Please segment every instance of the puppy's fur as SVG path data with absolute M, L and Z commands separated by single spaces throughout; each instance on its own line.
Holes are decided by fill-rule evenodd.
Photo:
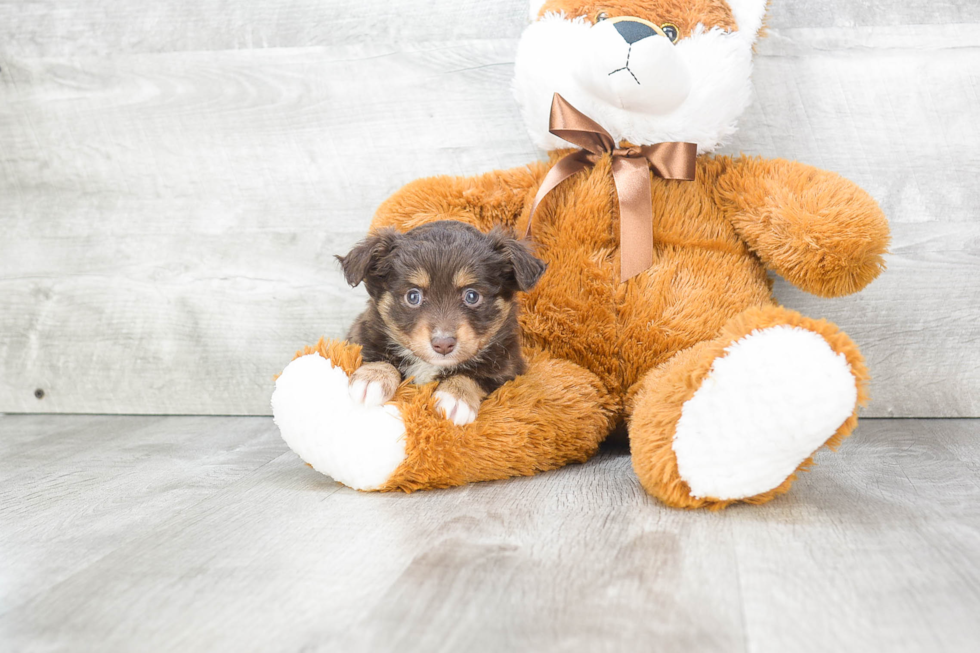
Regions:
M 346 279 L 353 287 L 364 282 L 370 297 L 366 310 L 357 318 L 348 335 L 348 341 L 361 345 L 365 365 L 351 377 L 351 394 L 357 401 L 378 405 L 390 399 L 400 380 L 411 377 L 416 384 L 438 381 L 437 400 L 449 418 L 460 425 L 472 421 L 484 396 L 524 371 L 525 365 L 520 349 L 515 293 L 533 288 L 545 270 L 545 264 L 534 256 L 526 245 L 499 228 L 485 234 L 459 221 L 438 221 L 402 233 L 390 228 L 379 230 L 355 246 L 349 254 L 340 258 Z

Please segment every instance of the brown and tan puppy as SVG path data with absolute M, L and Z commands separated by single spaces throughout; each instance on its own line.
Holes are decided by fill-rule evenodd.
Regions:
M 483 397 L 525 371 L 525 363 L 521 355 L 515 292 L 530 290 L 545 271 L 545 264 L 533 256 L 528 247 L 498 228 L 485 234 L 469 225 L 454 221 L 439 221 L 401 233 L 391 228 L 381 229 L 358 244 L 341 261 L 346 279 L 353 287 L 364 282 L 370 297 L 367 308 L 354 322 L 347 339 L 362 346 L 363 365 L 351 377 L 350 392 L 354 401 L 376 406 L 389 401 L 404 378 L 420 385 L 438 380 L 437 403 L 449 420 L 461 425 L 473 422 Z

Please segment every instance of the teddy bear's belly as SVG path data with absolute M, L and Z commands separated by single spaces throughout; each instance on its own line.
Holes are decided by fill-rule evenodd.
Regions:
M 618 248 L 610 242 L 590 250 L 572 242 L 539 243 L 538 253 L 550 266 L 540 284 L 527 295 L 521 322 L 527 341 L 559 357 L 572 360 L 598 375 L 613 393 L 624 393 L 646 373 L 678 352 L 717 335 L 726 321 L 748 307 L 773 302 L 764 266 L 739 243 L 736 247 L 726 240 L 702 240 L 696 244 L 655 242 L 654 266 L 624 284 L 619 283 Z
M 764 268 L 755 257 L 702 248 L 658 247 L 653 267 L 616 294 L 614 331 L 618 354 L 619 390 L 626 391 L 649 370 L 664 362 L 676 353 L 702 341 L 714 338 L 728 320 L 749 307 L 772 303 L 771 288 Z

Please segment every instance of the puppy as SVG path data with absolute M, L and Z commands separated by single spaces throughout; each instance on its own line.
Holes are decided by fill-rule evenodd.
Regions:
M 411 378 L 416 385 L 437 381 L 436 404 L 454 424 L 463 425 L 475 420 L 481 401 L 495 389 L 526 370 L 520 349 L 515 292 L 531 290 L 547 267 L 524 244 L 498 228 L 486 234 L 458 221 L 438 221 L 401 233 L 389 227 L 379 230 L 355 246 L 349 254 L 337 257 L 351 287 L 364 282 L 370 298 L 367 307 L 350 329 L 348 341 L 361 345 L 364 364 L 351 376 L 350 391 L 353 400 L 368 405 L 381 405 L 391 399 L 402 379 Z

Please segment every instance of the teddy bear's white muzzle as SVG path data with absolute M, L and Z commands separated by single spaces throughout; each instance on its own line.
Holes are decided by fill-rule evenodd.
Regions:
M 647 114 L 662 115 L 672 112 L 686 99 L 690 91 L 690 76 L 684 61 L 678 56 L 674 45 L 664 36 L 657 34 L 636 40 L 623 35 L 612 21 L 603 21 L 590 28 L 585 46 L 580 51 L 581 59 L 575 67 L 575 76 L 579 84 L 597 98 L 620 109 Z

